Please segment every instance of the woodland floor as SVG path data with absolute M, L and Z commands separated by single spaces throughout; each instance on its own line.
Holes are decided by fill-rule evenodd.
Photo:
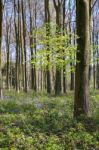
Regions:
M 92 91 L 94 90 L 90 91 L 90 116 L 89 118 L 85 118 L 82 116 L 77 122 L 73 117 L 73 93 L 69 92 L 67 95 L 63 95 L 59 97 L 51 96 L 47 96 L 47 94 L 30 92 L 27 94 L 22 93 L 18 94 L 13 91 L 8 92 L 4 91 L 4 100 L 0 100 L 0 150 L 98 150 L 99 148 L 99 91 Z

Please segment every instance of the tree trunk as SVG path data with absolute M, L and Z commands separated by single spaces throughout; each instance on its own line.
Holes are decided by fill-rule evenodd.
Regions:
M 94 90 L 96 87 L 96 70 L 95 57 L 96 52 L 95 51 L 95 22 L 93 18 L 93 27 L 92 36 L 93 50 L 93 84 Z
M 6 78 L 6 83 L 8 91 L 10 87 L 9 79 L 10 67 L 10 62 L 9 64 L 10 59 L 9 61 L 10 53 L 9 55 L 10 47 L 10 38 L 9 33 L 10 35 L 9 29 L 9 25 L 7 19 L 7 15 L 6 18 L 6 46 L 7 60 L 7 65 Z
M 58 4 L 56 1 L 57 0 L 53 0 L 54 5 L 56 12 L 56 36 L 59 36 L 61 33 L 61 0 L 58 0 Z M 61 67 L 60 69 L 56 63 L 56 74 L 55 87 L 55 95 L 60 95 L 61 93 Z M 59 49 L 57 53 L 60 53 L 60 49 Z
M 99 89 L 99 48 L 97 48 L 97 70 L 96 77 L 97 89 Z M 97 42 L 97 46 L 99 44 L 98 39 L 99 36 L 97 32 L 97 38 L 96 36 Z
M 0 0 L 0 98 L 2 99 L 3 98 L 2 91 L 2 71 L 1 67 L 2 53 L 1 49 L 2 45 L 2 23 L 3 13 L 2 6 L 3 8 L 2 4 L 2 0 Z
M 34 48 L 35 58 L 34 58 L 36 62 L 36 54 L 37 48 L 37 44 L 36 41 L 37 43 L 36 35 L 37 37 L 36 33 L 37 25 L 36 26 L 37 14 L 37 2 L 35 2 L 35 15 L 34 28 L 35 28 L 34 35 Z M 34 63 L 34 91 L 38 90 L 37 89 L 37 86 L 36 79 L 37 81 L 36 76 L 36 67 Z
M 32 13 L 31 0 L 28 1 L 29 5 L 30 19 L 30 40 L 29 38 L 30 42 L 30 46 L 31 60 L 31 86 L 30 86 L 33 91 L 34 89 L 34 64 L 33 66 L 32 61 L 34 61 L 34 56 L 33 45 L 32 47 L 33 43 L 33 35 L 34 37 L 33 32 L 33 20 Z
M 81 115 L 88 115 L 89 108 L 88 101 L 89 97 L 88 86 L 88 78 L 89 60 L 89 56 L 88 58 L 89 52 L 89 0 L 76 0 L 76 13 L 77 31 L 77 37 L 78 35 L 77 44 L 77 53 L 76 57 L 78 62 L 77 62 L 76 66 L 75 79 L 75 89 L 74 106 L 74 117 L 79 117 Z
M 23 0 L 21 2 L 21 4 L 22 8 L 21 6 L 22 12 L 22 16 L 23 30 L 23 41 L 24 55 L 24 72 L 25 78 L 23 79 L 25 79 L 24 83 L 25 83 L 24 87 L 24 91 L 27 92 L 27 58 L 26 45 L 26 20 L 25 16 L 26 14 L 23 2 Z
M 47 41 L 48 41 L 50 34 L 50 18 L 49 5 L 49 0 L 45 0 L 45 17 L 46 31 L 46 37 Z M 47 57 L 48 64 L 46 69 L 47 77 L 47 93 L 49 93 L 50 95 L 51 91 L 51 77 L 49 65 L 50 61 L 49 54 L 50 47 L 49 49 L 49 42 L 47 42 L 47 54 L 48 52 Z
M 63 92 L 66 93 L 67 88 L 66 84 L 67 86 L 66 81 L 67 83 L 66 76 L 66 65 L 63 65 Z M 63 37 L 65 34 L 65 10 L 66 0 L 64 0 L 63 3 Z M 65 61 L 65 55 L 63 58 L 63 61 Z M 64 54 L 64 49 L 63 52 Z
M 17 17 L 17 13 L 16 10 L 17 12 L 16 7 L 17 3 L 16 5 L 16 0 L 14 0 L 14 22 L 15 32 L 15 36 L 16 40 L 15 38 L 16 42 L 16 62 L 15 66 L 16 70 L 16 80 L 15 78 L 16 84 L 16 90 L 19 94 L 19 26 L 17 24 L 17 19 L 18 19 L 18 23 L 19 23 L 19 19 Z

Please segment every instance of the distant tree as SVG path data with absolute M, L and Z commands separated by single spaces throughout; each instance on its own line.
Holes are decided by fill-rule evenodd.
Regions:
M 7 60 L 7 64 L 6 68 L 7 66 L 6 79 L 6 86 L 9 91 L 10 88 L 9 76 L 10 70 L 10 49 L 11 35 L 11 23 L 12 19 L 11 21 L 12 17 L 12 13 L 10 17 L 9 18 L 8 14 L 6 10 L 6 19 L 5 17 L 6 21 L 6 33 L 5 38 L 6 42 L 6 46 Z
M 3 5 L 2 0 L 0 0 L 0 98 L 2 98 L 2 74 L 1 67 L 2 53 L 2 26 L 3 12 Z
M 10 78 L 8 79 L 9 81 L 10 86 L 9 84 L 10 87 L 15 87 L 16 85 L 16 77 L 15 79 L 16 72 L 15 63 L 14 63 L 10 61 L 9 64 L 10 64 L 9 69 L 9 76 L 8 77 Z M 8 66 L 8 62 L 6 62 L 2 68 L 2 75 L 5 80 L 5 76 L 6 76 L 8 71 L 7 66 Z M 5 83 L 8 81 L 4 80 L 4 84 Z
M 53 0 L 54 6 L 56 13 L 56 35 L 59 36 L 60 36 L 61 32 L 61 12 L 62 4 L 61 0 L 58 0 L 58 2 L 55 0 Z M 58 64 L 56 64 L 56 73 L 55 86 L 55 95 L 60 95 L 61 93 L 61 70 L 58 66 Z M 60 53 L 60 49 L 59 49 L 57 53 Z
M 24 91 L 27 92 L 27 56 L 26 43 L 26 12 L 25 8 L 26 10 L 25 5 L 23 1 L 23 0 L 21 2 L 22 15 L 22 19 L 23 31 L 23 42 L 24 56 L 24 76 L 25 80 L 24 84 L 25 82 L 24 87 Z
M 63 92 L 66 93 L 67 87 L 66 73 L 66 65 L 63 65 Z M 63 0 L 62 11 L 63 9 L 63 37 L 65 34 L 65 21 L 66 19 L 65 14 L 66 4 L 66 0 Z M 64 62 L 66 58 L 65 57 L 67 56 L 63 56 L 63 58 Z M 64 49 L 63 52 L 64 54 Z
M 16 91 L 19 92 L 19 30 L 17 22 L 17 2 L 18 1 L 14 0 L 14 21 L 15 35 L 15 42 L 16 56 L 16 65 L 15 63 L 16 71 L 16 81 L 15 79 L 16 83 Z
M 97 89 L 99 89 L 99 40 L 98 42 L 99 37 L 99 33 L 97 31 L 97 37 L 96 35 L 97 42 L 96 40 L 97 44 L 97 72 L 96 77 Z
M 31 60 L 32 62 L 34 59 L 34 51 L 33 46 L 32 46 L 34 41 L 33 40 L 33 15 L 32 4 L 31 0 L 28 1 L 29 9 L 29 14 L 30 16 L 29 17 L 30 21 L 29 19 L 30 25 L 30 37 L 29 38 L 30 46 Z M 31 89 L 35 90 L 34 89 L 34 79 L 35 81 L 34 75 L 35 77 L 34 72 L 34 66 L 31 62 L 31 86 L 30 84 Z
M 50 48 L 49 42 L 50 30 L 50 15 L 49 4 L 49 0 L 45 0 L 45 21 L 46 29 L 46 33 L 47 47 L 47 58 L 48 64 L 46 69 L 47 77 L 47 91 L 50 95 L 51 91 L 51 77 L 49 65 L 50 58 L 49 54 Z

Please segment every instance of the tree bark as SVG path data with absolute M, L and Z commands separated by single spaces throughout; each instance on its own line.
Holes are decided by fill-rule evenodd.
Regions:
M 0 0 L 0 98 L 2 99 L 3 98 L 2 91 L 2 71 L 1 67 L 2 53 L 2 25 L 3 13 L 3 9 L 2 0 Z
M 79 117 L 81 115 L 88 115 L 89 107 L 88 101 L 89 97 L 88 86 L 88 77 L 89 59 L 89 0 L 76 0 L 76 13 L 77 31 L 77 37 L 78 35 L 77 44 L 77 52 L 76 57 L 78 62 L 76 64 L 75 81 L 75 89 L 74 106 L 74 117 Z
M 49 4 L 49 0 L 45 0 L 45 18 L 46 32 L 46 37 L 47 41 L 49 40 L 50 32 L 50 17 Z M 50 61 L 49 50 L 50 50 L 49 46 L 49 42 L 47 42 L 47 57 L 48 64 L 46 70 L 47 76 L 46 74 L 47 78 L 47 93 L 49 93 L 50 95 L 51 91 L 51 77 L 49 65 Z
M 30 18 L 29 22 L 30 20 L 30 40 L 29 38 L 30 42 L 30 48 L 31 58 L 31 62 L 33 61 L 34 61 L 34 52 L 32 44 L 33 46 L 33 35 L 34 37 L 33 32 L 33 19 L 32 15 L 34 15 L 32 13 L 31 0 L 29 0 L 28 2 L 29 4 L 29 8 Z M 31 63 L 31 68 L 30 67 L 31 71 L 31 86 L 30 86 L 33 91 L 34 89 L 34 65 Z
M 23 41 L 24 55 L 24 80 L 25 78 L 24 84 L 25 82 L 24 89 L 24 90 L 27 94 L 27 57 L 26 44 L 26 21 L 25 14 L 26 14 L 24 6 L 23 0 L 21 2 L 22 16 L 23 30 Z
M 57 3 L 56 0 L 53 0 L 54 5 L 56 12 L 56 36 L 59 36 L 61 33 L 61 0 L 57 0 L 59 1 Z M 58 67 L 57 62 L 56 65 L 56 74 L 55 87 L 55 95 L 60 95 L 61 93 L 61 68 Z M 60 53 L 60 49 L 59 49 L 57 53 Z
M 97 86 L 96 86 L 98 90 L 99 88 L 99 48 L 97 48 L 97 67 L 96 80 Z M 98 38 L 99 40 L 98 36 L 99 38 L 98 32 L 96 37 L 97 41 L 97 46 L 99 43 Z
M 67 86 L 66 73 L 66 65 L 63 65 L 63 92 L 66 93 L 67 91 Z M 65 10 L 66 0 L 64 0 L 63 3 L 63 37 L 65 34 Z M 65 61 L 65 55 L 63 58 L 63 61 Z M 63 52 L 64 54 L 64 49 Z

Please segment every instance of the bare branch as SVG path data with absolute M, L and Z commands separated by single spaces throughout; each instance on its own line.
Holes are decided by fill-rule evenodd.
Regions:
M 95 1 L 92 7 L 91 6 L 91 11 L 92 11 L 94 7 L 98 0 L 95 0 Z

